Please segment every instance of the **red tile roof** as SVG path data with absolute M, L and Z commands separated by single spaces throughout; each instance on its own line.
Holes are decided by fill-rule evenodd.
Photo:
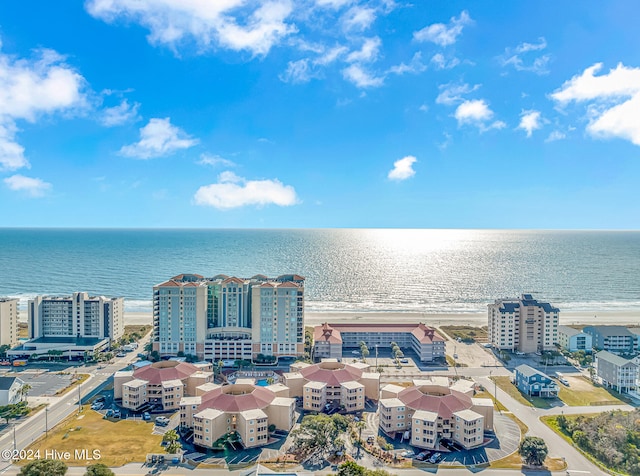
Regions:
M 259 386 L 244 384 L 229 385 L 218 388 L 206 393 L 202 396 L 201 405 L 199 405 L 197 410 L 201 411 L 207 408 L 211 408 L 226 412 L 233 413 L 256 409 L 263 409 L 269 405 L 276 397 L 275 393 L 263 387 Z M 226 392 L 232 391 L 234 386 L 236 389 L 245 388 L 249 392 L 238 396 Z
M 434 328 L 427 326 L 423 323 L 417 324 L 328 324 L 314 327 L 314 341 L 318 341 L 334 343 L 342 343 L 341 331 L 351 333 L 355 332 L 402 333 L 412 333 L 420 343 L 444 342 L 444 338 L 439 335 Z
M 314 337 L 313 335 L 314 342 L 327 342 L 331 344 L 342 344 L 343 341 L 341 337 L 340 331 L 331 327 L 331 326 L 326 323 L 322 325 L 314 327 Z
M 346 364 L 342 364 L 337 368 L 323 368 L 323 363 L 319 363 L 301 369 L 300 372 L 306 380 L 325 383 L 330 386 L 334 387 L 338 387 L 341 383 L 351 381 L 357 381 L 362 377 L 363 371 L 353 366 Z
M 187 362 L 161 361 L 138 369 L 134 371 L 134 378 L 144 380 L 153 385 L 158 385 L 165 381 L 174 380 L 183 380 L 195 373 L 201 370 L 197 367 Z
M 453 413 L 462 410 L 469 409 L 473 406 L 471 397 L 455 390 L 450 390 L 450 394 L 441 396 L 439 395 L 429 395 L 422 392 L 419 387 L 412 386 L 405 389 L 398 394 L 398 398 L 408 407 L 414 410 L 424 410 L 438 413 L 439 416 L 446 419 L 451 417 Z

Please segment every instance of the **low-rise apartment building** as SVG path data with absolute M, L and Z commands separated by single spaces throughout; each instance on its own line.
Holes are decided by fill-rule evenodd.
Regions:
M 365 406 L 365 398 L 378 401 L 379 395 L 380 374 L 376 372 L 370 372 L 370 365 L 362 363 L 347 364 L 332 360 L 326 360 L 316 364 L 310 364 L 298 362 L 291 365 L 290 372 L 283 374 L 283 382 L 290 390 L 290 397 L 302 397 L 304 410 L 321 412 L 342 406 L 348 412 L 354 412 L 363 410 Z
M 452 383 L 447 377 L 435 377 L 424 380 L 414 380 L 412 386 L 406 388 L 391 384 L 382 387 L 379 405 L 380 430 L 391 437 L 395 437 L 396 433 L 403 433 L 405 438 L 409 438 L 412 446 L 425 449 L 436 449 L 442 439 L 453 440 L 467 449 L 479 447 L 484 443 L 484 430 L 491 430 L 493 426 L 493 402 L 489 399 L 481 399 L 473 398 L 474 390 L 474 382 L 463 380 Z
M 624 393 L 637 389 L 639 372 L 637 364 L 631 360 L 626 359 L 620 356 L 607 351 L 599 351 L 595 356 L 596 376 L 601 379 L 602 384 L 619 392 Z
M 180 403 L 180 426 L 194 430 L 194 445 L 210 448 L 222 437 L 230 433 L 236 433 L 241 444 L 246 448 L 260 447 L 269 443 L 269 426 L 274 425 L 277 430 L 290 431 L 295 421 L 295 400 L 287 395 L 288 389 L 280 385 L 276 385 L 264 387 L 255 385 L 252 379 L 241 379 L 236 384 L 221 386 L 209 384 L 196 388 L 197 395 L 183 398 Z
M 176 410 L 183 396 L 195 395 L 197 387 L 213 381 L 213 372 L 210 364 L 200 364 L 196 365 L 185 362 L 175 361 L 161 361 L 137 369 L 133 371 L 119 371 L 114 374 L 114 399 L 120 400 L 123 407 L 136 411 L 140 411 L 154 405 L 164 410 Z
M 638 334 L 634 333 L 624 326 L 610 325 L 612 326 L 585 326 L 582 331 L 592 336 L 592 340 L 593 348 L 597 350 L 604 350 L 616 354 L 624 354 L 631 355 L 637 353 L 638 349 Z
M 581 350 L 588 353 L 591 353 L 593 346 L 592 336 L 587 333 L 571 327 L 560 325 L 558 328 L 558 340 L 557 342 L 561 348 L 570 352 L 576 352 Z
M 443 337 L 438 334 L 434 328 L 421 324 L 325 324 L 314 327 L 314 350 L 313 354 L 315 359 L 333 358 L 340 359 L 344 348 L 359 348 L 361 342 L 365 342 L 372 356 L 376 347 L 380 349 L 390 349 L 390 342 L 395 342 L 400 348 L 405 350 L 410 349 L 417 354 L 421 362 L 432 362 L 436 360 L 445 358 L 445 342 Z

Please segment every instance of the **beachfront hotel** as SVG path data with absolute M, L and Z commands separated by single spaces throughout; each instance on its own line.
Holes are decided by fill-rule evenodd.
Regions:
M 548 303 L 535 300 L 531 294 L 524 294 L 519 298 L 513 298 L 499 299 L 488 305 L 488 340 L 496 349 L 530 353 L 555 349 L 555 344 L 558 340 L 558 331 L 559 309 Z
M 367 399 L 378 401 L 379 395 L 380 374 L 376 372 L 371 372 L 369 364 L 363 363 L 344 364 L 334 359 L 327 359 L 317 364 L 310 364 L 302 362 L 296 362 L 290 366 L 290 372 L 283 374 L 283 382 L 290 390 L 290 396 L 302 398 L 303 410 L 321 412 L 342 407 L 347 412 L 354 412 L 363 410 Z
M 412 386 L 406 387 L 390 384 L 381 389 L 379 404 L 379 428 L 393 439 L 397 433 L 402 433 L 411 445 L 419 448 L 436 449 L 443 438 L 455 441 L 467 449 L 479 447 L 484 444 L 484 430 L 491 430 L 493 426 L 493 403 L 491 399 L 474 398 L 474 383 L 467 380 L 452 382 L 446 377 L 434 377 L 423 380 L 414 380 Z
M 111 341 L 119 339 L 124 334 L 124 297 L 112 298 L 101 296 L 91 296 L 85 292 L 76 292 L 69 296 L 38 296 L 28 301 L 28 315 L 29 341 L 7 353 L 14 357 L 25 357 L 47 355 L 50 351 L 61 352 L 65 358 L 78 358 L 109 347 Z
M 193 364 L 185 362 L 169 360 L 158 362 L 141 367 L 133 371 L 119 371 L 114 374 L 114 399 L 121 402 L 122 407 L 136 411 L 142 411 L 154 406 L 165 411 L 177 409 L 182 397 L 186 395 L 196 395 L 196 388 L 209 383 L 213 382 L 212 364 Z
M 256 385 L 254 379 L 240 379 L 234 384 L 222 386 L 209 384 L 198 387 L 195 396 L 181 398 L 180 405 L 180 427 L 192 429 L 194 434 L 194 445 L 211 448 L 221 437 L 234 432 L 239 438 L 239 443 L 246 448 L 259 447 L 269 443 L 269 426 L 273 425 L 278 430 L 289 431 L 293 426 L 296 418 L 295 409 L 295 399 L 289 397 L 287 388 L 281 385 L 262 386 Z
M 314 351 L 313 356 L 318 359 L 329 358 L 341 359 L 344 348 L 360 349 L 360 342 L 365 342 L 372 355 L 376 346 L 380 349 L 389 349 L 390 343 L 394 342 L 403 350 L 411 349 L 416 353 L 421 362 L 432 362 L 436 360 L 445 358 L 445 342 L 443 337 L 439 335 L 435 329 L 424 324 L 331 324 L 325 323 L 314 328 Z
M 18 299 L 8 298 L 0 298 L 0 346 L 6 345 L 10 347 L 15 347 L 18 342 Z
M 304 278 L 297 275 L 283 275 L 273 279 L 259 274 L 247 279 L 219 275 L 209 278 L 194 274 L 181 274 L 153 287 L 153 317 L 154 321 L 153 348 L 163 355 L 190 354 L 209 361 L 230 360 L 250 360 L 259 354 L 267 356 L 299 356 L 304 354 Z

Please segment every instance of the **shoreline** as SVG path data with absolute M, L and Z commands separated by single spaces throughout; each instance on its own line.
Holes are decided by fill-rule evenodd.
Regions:
M 433 314 L 413 312 L 335 312 L 330 311 L 322 312 L 305 312 L 305 326 L 316 326 L 324 323 L 335 324 L 355 323 L 376 324 L 393 322 L 416 323 L 424 323 L 433 327 L 453 325 L 467 325 L 475 327 L 487 326 L 487 314 L 482 312 L 472 313 L 445 313 Z M 559 318 L 559 325 L 572 325 L 576 324 L 589 325 L 613 325 L 640 326 L 640 312 L 628 311 L 601 311 L 597 312 L 561 311 Z M 152 324 L 152 312 L 124 312 L 125 325 Z

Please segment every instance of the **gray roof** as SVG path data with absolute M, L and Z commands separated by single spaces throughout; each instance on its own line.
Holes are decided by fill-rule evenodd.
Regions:
M 635 338 L 635 334 L 630 331 L 627 327 L 621 326 L 610 325 L 610 326 L 603 325 L 601 326 L 588 326 L 583 329 L 584 332 L 591 333 L 591 332 L 598 333 L 603 337 L 620 336 L 629 336 Z
M 14 383 L 16 379 L 16 377 L 0 377 L 0 390 L 9 390 Z
M 516 372 L 517 372 L 523 375 L 528 378 L 534 375 L 539 375 L 544 377 L 548 379 L 552 379 L 549 376 L 535 369 L 530 366 L 525 364 L 521 364 L 515 368 Z
M 614 354 L 607 351 L 601 351 L 596 354 L 596 360 L 600 359 L 611 363 L 617 366 L 623 366 L 630 363 L 633 364 L 632 361 L 619 356 Z
M 558 327 L 558 332 L 562 332 L 564 334 L 568 336 L 574 336 L 579 334 L 583 334 L 583 331 L 567 326 L 561 325 L 560 325 Z

